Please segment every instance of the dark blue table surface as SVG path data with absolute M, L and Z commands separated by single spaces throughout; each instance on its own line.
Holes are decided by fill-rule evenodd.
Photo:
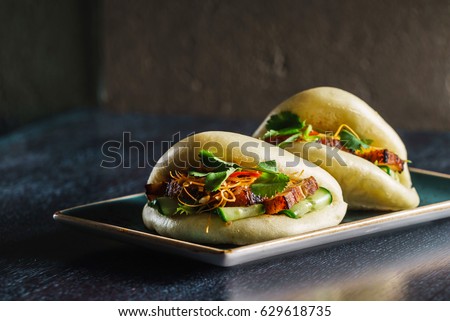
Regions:
M 56 210 L 100 200 L 141 192 L 153 163 L 167 147 L 166 141 L 204 130 L 230 130 L 250 135 L 260 120 L 242 120 L 201 118 L 184 116 L 159 116 L 132 114 L 114 114 L 101 111 L 85 111 L 81 110 L 28 126 L 0 138 L 0 289 L 0 300 L 292 300 L 450 300 L 450 219 L 445 219 L 405 229 L 358 239 L 323 248 L 229 268 L 216 267 L 118 242 L 68 228 L 53 222 L 52 215 Z M 400 131 L 415 167 L 450 173 L 450 133 L 416 132 Z M 102 153 L 102 145 L 108 141 L 122 141 L 124 133 L 130 135 L 134 145 L 147 142 L 152 149 L 147 158 L 136 148 L 122 154 L 123 160 L 130 160 L 127 167 L 105 168 L 100 167 L 102 160 L 108 160 Z

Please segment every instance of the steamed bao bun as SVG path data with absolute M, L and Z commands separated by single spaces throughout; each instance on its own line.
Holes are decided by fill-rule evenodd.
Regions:
M 293 219 L 283 215 L 263 215 L 234 221 L 226 224 L 216 213 L 202 213 L 190 215 L 182 215 L 164 216 L 155 209 L 146 205 L 143 210 L 143 220 L 146 227 L 155 231 L 161 235 L 191 242 L 213 244 L 230 244 L 243 245 L 296 235 L 310 231 L 337 225 L 341 222 L 345 214 L 347 205 L 343 200 L 341 188 L 334 178 L 319 167 L 279 148 L 254 138 L 231 132 L 210 131 L 197 134 L 180 141 L 167 151 L 156 164 L 148 180 L 149 184 L 169 180 L 169 171 L 199 167 L 200 163 L 198 156 L 201 149 L 207 149 L 223 160 L 229 162 L 233 162 L 243 166 L 254 167 L 261 161 L 276 160 L 279 171 L 291 177 L 304 178 L 314 176 L 320 186 L 329 190 L 332 195 L 333 200 L 331 204 L 320 210 L 311 212 L 299 219 Z
M 371 162 L 355 155 L 339 150 L 333 150 L 329 147 L 318 143 L 295 142 L 285 149 L 318 165 L 330 173 L 339 183 L 343 191 L 344 199 L 351 209 L 399 210 L 417 207 L 419 203 L 419 197 L 412 185 L 411 179 L 407 164 L 405 162 L 403 171 L 399 176 L 399 181 L 395 180 Z M 260 138 L 266 131 L 266 123 L 272 115 L 285 111 L 289 111 L 297 115 L 308 124 L 312 125 L 314 129 L 336 132 L 341 124 L 349 125 L 359 136 L 373 140 L 371 145 L 376 147 L 385 148 L 396 154 L 403 160 L 407 160 L 407 153 L 404 144 L 393 128 L 374 110 L 362 100 L 352 94 L 340 89 L 329 87 L 318 87 L 301 92 L 288 99 L 271 111 L 252 136 Z

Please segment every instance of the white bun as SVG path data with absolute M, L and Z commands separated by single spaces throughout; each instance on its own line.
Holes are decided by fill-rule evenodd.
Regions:
M 320 144 L 295 143 L 286 149 L 295 154 L 319 165 L 336 178 L 342 188 L 345 200 L 351 209 L 399 210 L 417 207 L 419 203 L 419 197 L 412 185 L 407 163 L 404 170 L 399 176 L 399 183 L 389 176 L 371 162 L 346 152 L 340 151 L 334 151 Z M 270 113 L 255 132 L 253 137 L 261 137 L 266 131 L 266 122 L 273 114 L 277 114 L 283 111 L 291 111 L 310 124 L 316 129 L 323 131 L 335 132 L 341 124 L 349 125 L 359 136 L 373 140 L 372 146 L 386 148 L 395 153 L 403 160 L 407 159 L 406 149 L 401 139 L 392 127 L 374 110 L 361 99 L 352 94 L 340 89 L 329 87 L 320 87 L 307 90 L 295 95 L 283 102 Z M 339 156 L 340 161 L 330 155 Z
M 290 236 L 339 224 L 345 215 L 347 205 L 343 200 L 341 188 L 333 177 L 319 167 L 277 147 L 251 137 L 229 132 L 212 131 L 200 133 L 189 137 L 176 144 L 164 154 L 155 166 L 147 182 L 154 183 L 168 180 L 170 170 L 185 170 L 190 167 L 195 167 L 199 165 L 198 153 L 202 149 L 210 150 L 218 157 L 226 161 L 248 166 L 254 166 L 261 161 L 276 160 L 279 170 L 291 177 L 305 178 L 313 175 L 320 186 L 327 188 L 331 192 L 333 199 L 332 203 L 321 210 L 312 212 L 299 219 L 291 219 L 284 215 L 264 215 L 235 221 L 231 223 L 225 223 L 215 214 L 206 213 L 190 215 L 175 215 L 170 217 L 162 215 L 156 210 L 146 205 L 143 211 L 143 221 L 147 228 L 153 229 L 161 235 L 198 243 L 217 244 L 235 244 L 239 245 L 255 243 Z

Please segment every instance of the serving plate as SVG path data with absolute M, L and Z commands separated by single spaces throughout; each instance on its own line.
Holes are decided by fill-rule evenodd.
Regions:
M 223 245 L 225 246 L 205 245 L 183 241 L 161 236 L 146 229 L 141 220 L 141 212 L 146 200 L 145 194 L 136 194 L 66 209 L 56 212 L 53 216 L 56 221 L 88 230 L 107 236 L 141 245 L 154 250 L 167 252 L 221 266 L 230 266 L 279 255 L 291 252 L 304 250 L 319 246 L 330 245 L 336 242 L 431 221 L 450 217 L 450 175 L 412 168 L 411 173 L 413 183 L 421 198 L 419 208 L 394 212 L 354 211 L 349 211 L 342 223 L 337 226 L 318 230 L 294 236 L 243 246 Z

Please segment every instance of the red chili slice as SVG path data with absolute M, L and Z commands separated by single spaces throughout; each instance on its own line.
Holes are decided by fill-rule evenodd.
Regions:
M 258 171 L 237 171 L 239 172 L 234 172 L 228 177 L 237 177 L 241 176 L 254 177 L 258 177 L 262 174 Z

